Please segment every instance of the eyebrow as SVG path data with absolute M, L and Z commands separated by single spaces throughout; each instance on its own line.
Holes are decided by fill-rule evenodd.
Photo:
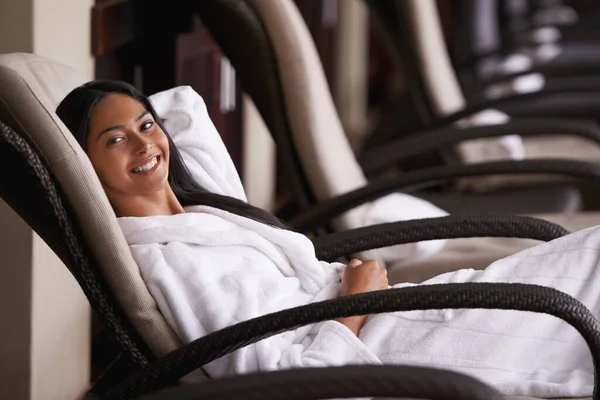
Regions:
M 117 126 L 110 127 L 108 128 L 103 130 L 98 136 L 97 140 L 99 140 L 101 136 L 105 133 L 114 130 L 123 129 L 126 127 L 123 125 L 115 125 Z M 143 118 L 145 116 L 150 113 L 148 110 L 146 110 L 138 116 L 135 120 L 135 122 L 137 122 Z

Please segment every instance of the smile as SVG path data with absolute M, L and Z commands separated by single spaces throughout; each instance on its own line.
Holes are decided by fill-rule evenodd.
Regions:
M 131 170 L 131 172 L 135 173 L 152 172 L 158 167 L 160 160 L 160 156 L 154 156 L 147 162 L 146 163 Z

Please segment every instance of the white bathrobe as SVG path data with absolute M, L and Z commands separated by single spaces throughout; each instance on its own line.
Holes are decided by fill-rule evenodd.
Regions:
M 340 323 L 328 321 L 274 336 L 216 360 L 204 368 L 213 377 L 295 367 L 386 363 L 430 366 L 463 372 L 493 385 L 504 393 L 544 397 L 589 396 L 592 392 L 593 381 L 591 357 L 583 339 L 567 324 L 555 318 L 539 314 L 489 310 L 437 310 L 394 313 L 370 317 L 358 337 Z M 338 296 L 343 265 L 320 262 L 310 241 L 303 235 L 275 228 L 215 208 L 197 206 L 186 208 L 186 214 L 137 218 L 120 218 L 119 221 L 150 292 L 167 320 L 183 341 L 187 342 L 233 324 L 276 311 Z M 599 309 L 600 288 L 597 264 L 600 254 L 600 230 L 592 228 L 525 251 L 497 262 L 483 271 L 463 270 L 438 276 L 424 283 L 463 282 L 518 282 L 539 284 L 554 287 L 576 297 L 594 311 Z M 193 107 L 203 121 L 202 130 L 184 117 L 191 89 L 181 88 L 153 96 L 152 100 L 193 172 L 208 189 L 244 199 L 242 188 L 230 158 L 224 155 L 222 145 L 201 101 Z

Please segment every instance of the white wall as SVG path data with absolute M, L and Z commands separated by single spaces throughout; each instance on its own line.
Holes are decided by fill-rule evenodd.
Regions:
M 33 51 L 33 0 L 21 0 L 17 1 L 11 0 L 0 0 L 0 53 L 13 52 L 20 51 L 29 52 Z
M 33 12 L 34 30 L 34 53 L 49 57 L 79 70 L 88 75 L 91 80 L 94 75 L 94 60 L 91 53 L 91 10 L 94 0 L 34 0 Z M 7 0 L 11 2 L 16 0 Z
M 31 267 L 33 235 L 31 231 L 13 211 L 5 203 L 0 200 L 0 264 L 0 391 L 0 399 L 29 399 L 31 370 L 30 359 L 31 351 L 31 316 L 32 300 L 31 291 L 32 271 Z
M 90 356 L 90 312 L 88 303 L 78 285 L 54 253 L 4 202 L 0 201 L 0 345 L 0 399 L 60 400 L 74 399 L 80 396 L 89 384 Z M 93 78 L 93 60 L 90 47 L 90 11 L 94 0 L 0 0 L 0 53 L 25 52 L 42 55 L 76 68 Z

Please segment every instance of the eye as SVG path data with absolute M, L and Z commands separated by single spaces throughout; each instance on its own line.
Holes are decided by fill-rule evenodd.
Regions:
M 154 122 L 152 121 L 145 121 L 141 126 L 141 130 L 144 131 L 145 131 L 153 127 L 154 126 Z
M 116 144 L 117 144 L 123 141 L 124 139 L 125 138 L 121 136 L 117 136 L 109 140 L 109 145 Z

